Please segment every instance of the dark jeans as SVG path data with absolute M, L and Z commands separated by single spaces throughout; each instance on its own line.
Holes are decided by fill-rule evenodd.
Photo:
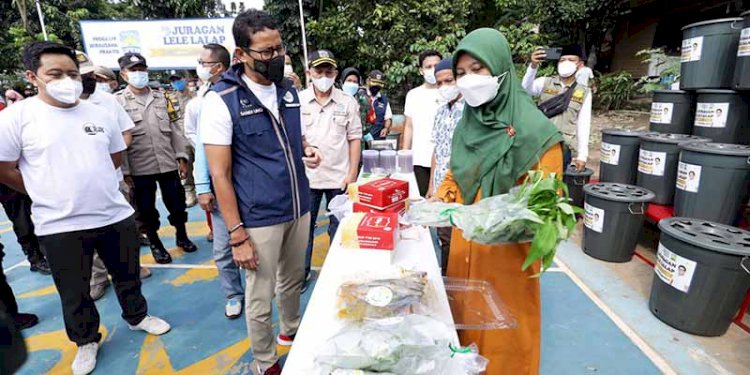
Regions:
M 134 184 L 134 196 L 137 209 L 138 218 L 143 224 L 147 232 L 154 234 L 160 229 L 159 213 L 156 207 L 156 196 L 157 182 L 161 192 L 163 201 L 169 213 L 168 219 L 171 225 L 175 226 L 178 230 L 183 229 L 188 217 L 186 210 L 185 197 L 185 192 L 177 171 L 154 175 L 136 176 L 132 176 Z
M 563 173 L 572 163 L 572 151 L 567 146 L 563 146 Z
M 441 267 L 442 275 L 446 275 L 449 255 L 450 251 L 450 246 L 452 234 L 452 227 L 447 227 L 443 228 L 437 228 L 437 232 L 441 250 L 441 256 L 440 263 Z
M 111 277 L 122 312 L 122 318 L 131 325 L 138 325 L 147 316 L 147 303 L 141 291 L 139 252 L 139 245 L 134 219 L 131 217 L 120 222 L 100 228 L 42 236 L 39 239 L 52 271 L 52 275 L 62 303 L 63 317 L 68 337 L 79 346 L 98 341 L 102 338 L 99 330 L 100 316 L 90 295 L 90 283 L 93 255 L 95 250 L 104 263 Z
M 18 306 L 15 299 L 12 289 L 8 283 L 3 271 L 2 266 L 2 260 L 4 257 L 3 246 L 0 242 L 0 312 L 4 312 L 13 317 L 18 314 Z
M 315 189 L 310 189 L 311 205 L 311 221 L 310 238 L 306 254 L 305 263 L 305 278 L 310 273 L 311 267 L 311 260 L 314 243 L 315 233 L 317 225 L 317 219 L 322 199 L 325 196 L 327 204 L 337 195 L 345 194 L 345 191 L 337 189 L 325 189 L 321 190 Z M 332 242 L 334 238 L 339 224 L 339 221 L 333 216 L 329 216 L 330 221 L 327 232 Z
M 431 173 L 431 168 L 420 166 L 414 165 L 414 172 L 417 182 L 420 196 L 425 197 L 428 192 L 429 184 Z
M 34 263 L 43 258 L 43 256 L 39 248 L 39 243 L 34 231 L 34 226 L 31 217 L 31 206 L 32 202 L 29 196 L 19 193 L 11 194 L 11 198 L 1 203 L 7 215 L 13 226 L 13 230 L 16 235 L 18 242 L 27 258 L 30 263 Z

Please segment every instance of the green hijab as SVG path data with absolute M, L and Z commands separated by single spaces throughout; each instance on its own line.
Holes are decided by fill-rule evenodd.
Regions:
M 466 52 L 488 68 L 494 77 L 507 73 L 494 99 L 478 107 L 466 105 L 461 119 L 454 133 L 451 158 L 451 169 L 466 204 L 470 204 L 474 202 L 481 187 L 483 196 L 488 197 L 508 192 L 524 174 L 540 161 L 541 156 L 552 146 L 563 141 L 562 136 L 553 123 L 543 114 L 522 87 L 515 73 L 510 50 L 507 40 L 499 31 L 487 27 L 470 32 L 459 44 L 454 55 L 453 69 L 455 74 L 458 60 Z M 515 131 L 515 137 L 509 137 L 505 131 L 510 124 Z

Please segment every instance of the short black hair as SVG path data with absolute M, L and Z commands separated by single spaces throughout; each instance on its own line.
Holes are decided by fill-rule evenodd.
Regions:
M 254 9 L 250 9 L 238 14 L 235 19 L 232 30 L 235 43 L 235 45 L 241 48 L 248 48 L 251 44 L 251 39 L 252 35 L 265 29 L 278 30 L 276 22 L 271 15 L 271 14 L 265 11 Z
M 71 48 L 57 43 L 46 41 L 42 41 L 40 42 L 33 42 L 26 45 L 23 52 L 22 60 L 26 69 L 36 73 L 41 65 L 40 59 L 43 54 L 59 54 L 67 56 L 71 58 L 78 68 L 79 64 L 76 58 L 75 51 Z
M 214 43 L 210 43 L 203 46 L 203 48 L 211 51 L 212 58 L 219 62 L 223 64 L 225 68 L 229 68 L 231 64 L 231 57 L 229 51 L 223 46 L 219 44 Z
M 422 65 L 425 59 L 432 56 L 437 56 L 440 60 L 441 58 L 442 61 L 443 57 L 438 51 L 434 50 L 429 50 L 422 52 L 419 56 L 419 66 L 422 67 Z

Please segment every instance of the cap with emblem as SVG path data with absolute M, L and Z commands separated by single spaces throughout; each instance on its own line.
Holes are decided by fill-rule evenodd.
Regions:
M 121 69 L 129 69 L 133 67 L 138 65 L 142 65 L 147 67 L 146 59 L 142 55 L 138 53 L 129 52 L 119 58 L 118 62 Z
M 310 68 L 314 68 L 323 65 L 327 64 L 331 65 L 335 68 L 337 68 L 337 63 L 333 54 L 333 53 L 328 50 L 318 50 L 313 52 L 308 56 L 309 66 Z
M 80 74 L 84 75 L 95 71 L 96 66 L 93 63 L 85 53 L 81 51 L 75 51 L 77 60 L 79 65 L 79 70 Z
M 385 74 L 378 70 L 374 70 L 372 71 L 371 71 L 368 77 L 371 84 L 371 85 L 375 85 L 384 86 L 386 82 L 386 78 Z

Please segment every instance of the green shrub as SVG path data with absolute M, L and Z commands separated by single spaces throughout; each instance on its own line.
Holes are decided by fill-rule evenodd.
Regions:
M 598 77 L 597 82 L 598 90 L 594 98 L 595 107 L 602 110 L 621 109 L 631 98 L 638 91 L 639 83 L 635 81 L 630 73 L 626 71 L 617 73 L 605 74 Z

